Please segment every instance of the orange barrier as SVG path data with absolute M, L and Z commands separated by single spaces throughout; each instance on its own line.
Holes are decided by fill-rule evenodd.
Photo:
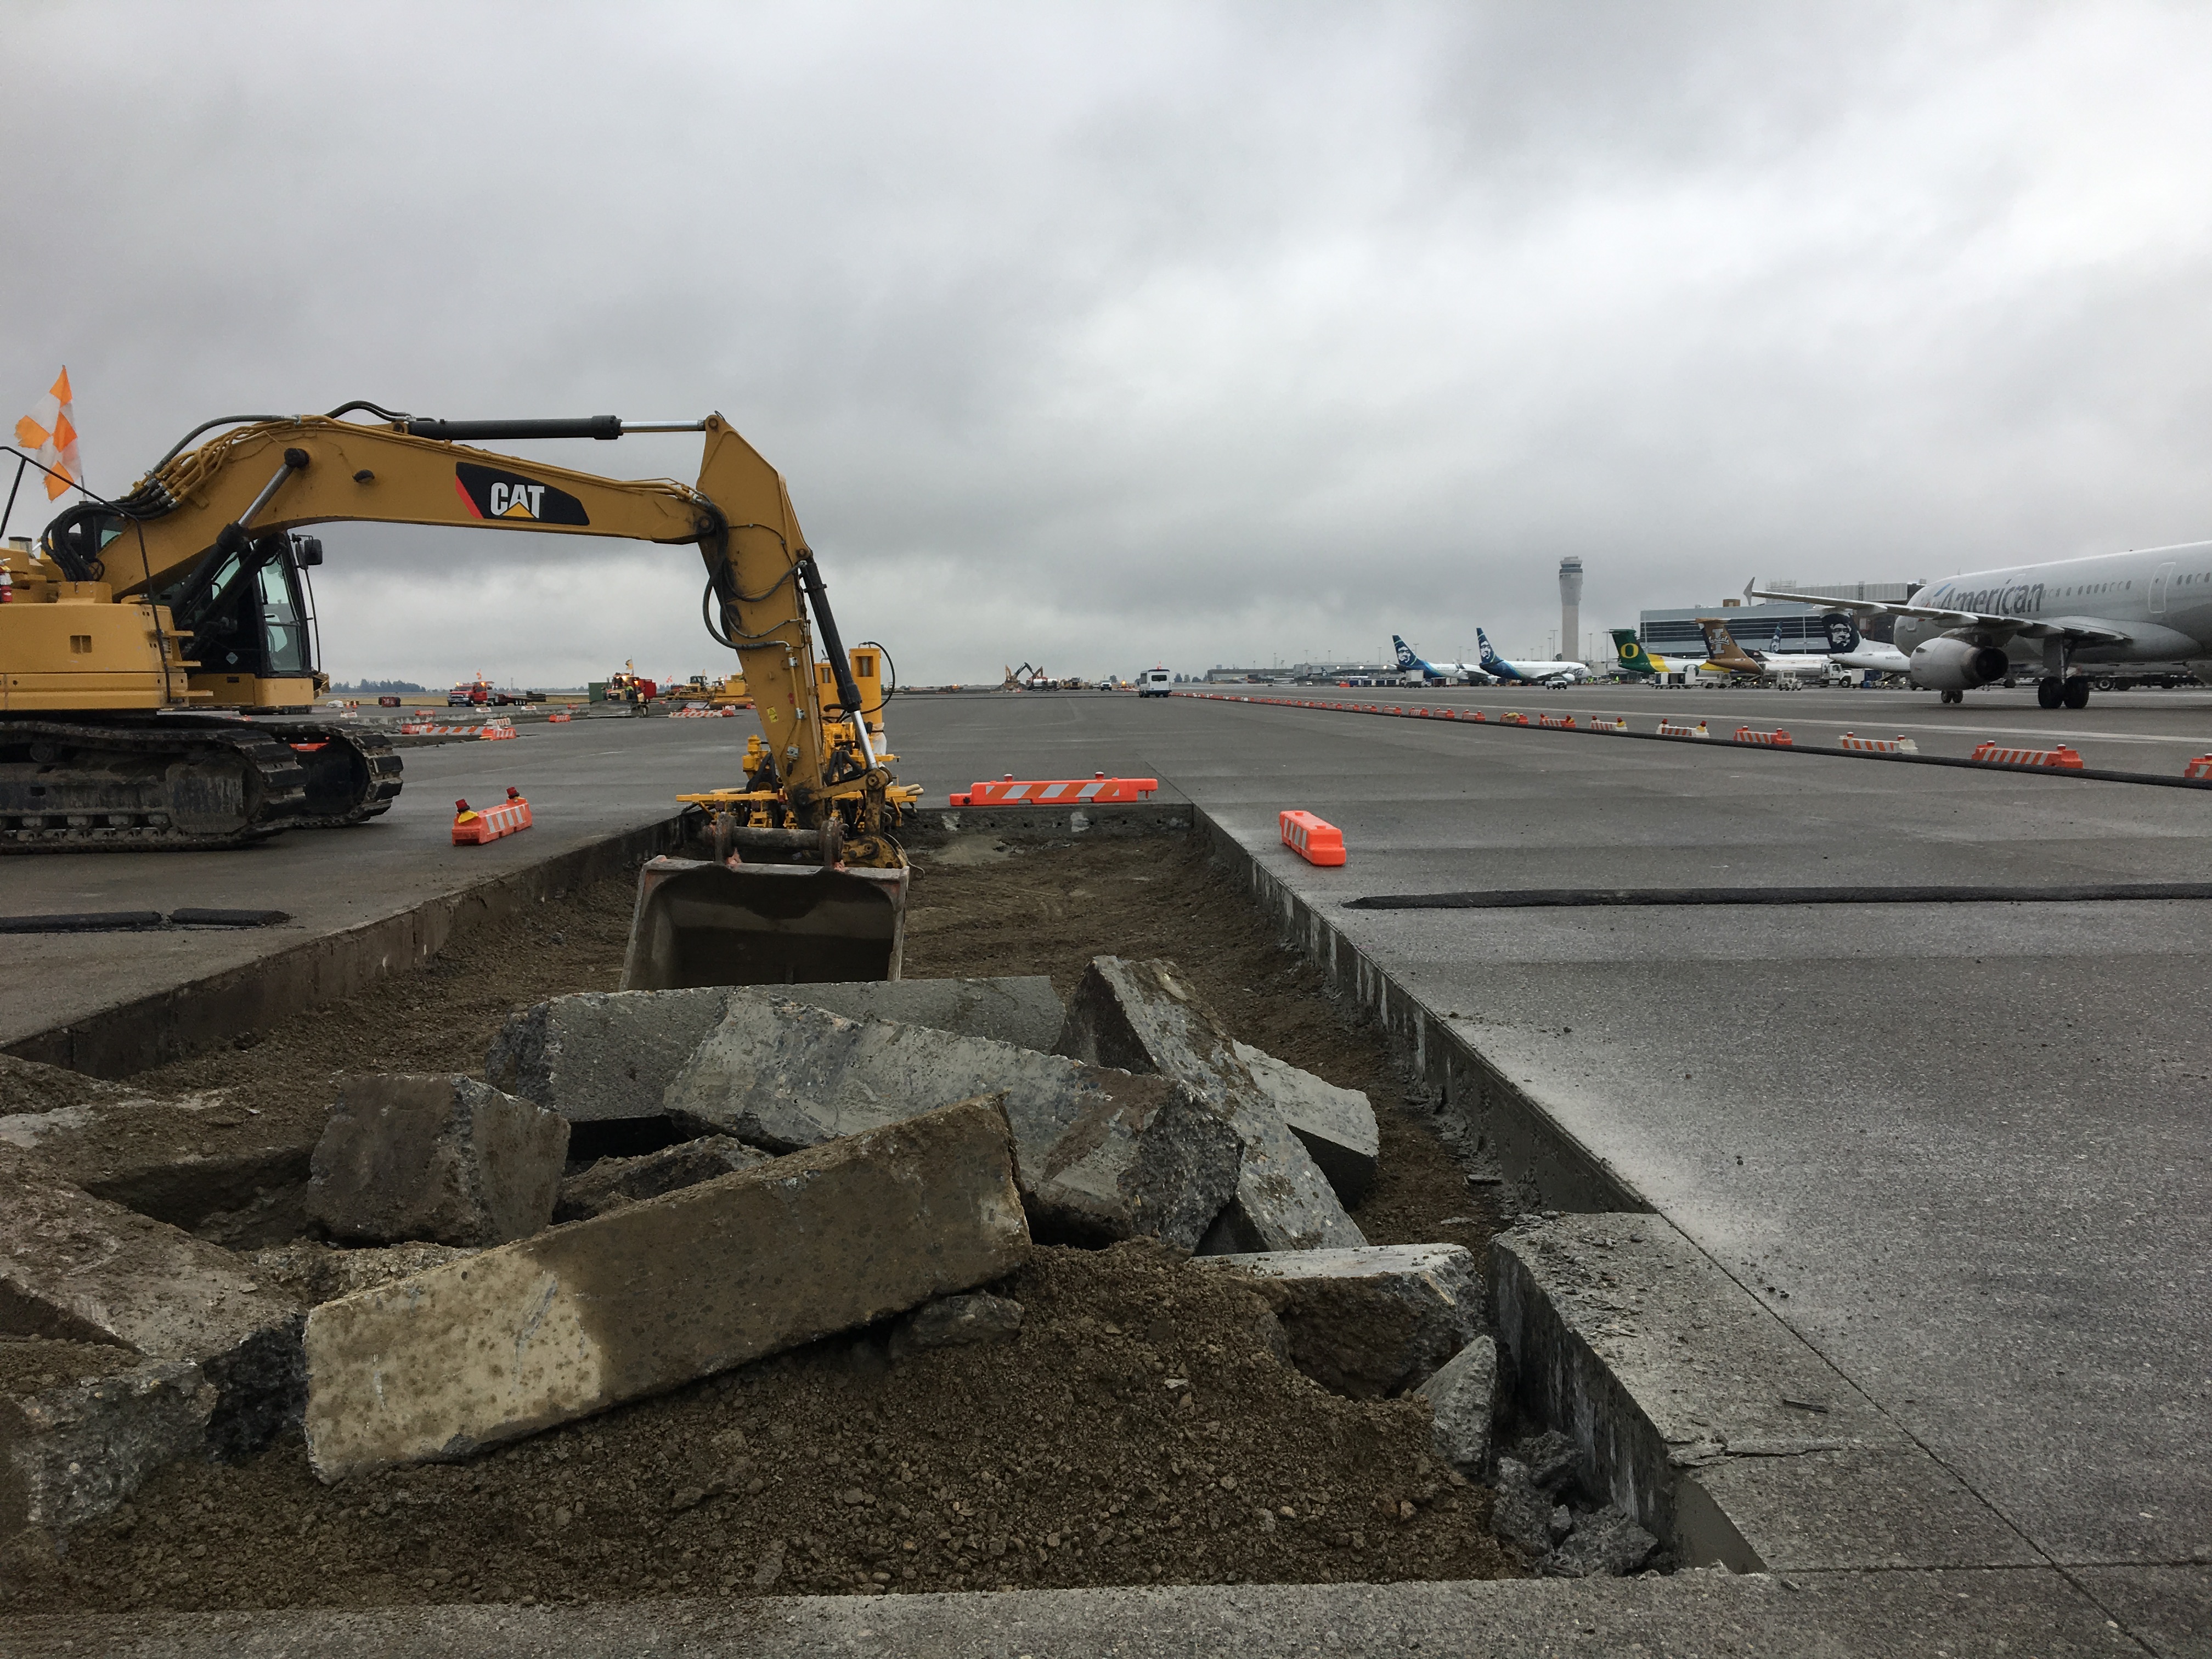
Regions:
M 1745 726 L 1739 726 L 1734 736 L 1733 742 L 1742 744 L 1772 746 L 1793 746 L 1790 735 L 1785 729 L 1765 732 L 1756 731 Z
M 951 793 L 948 799 L 952 806 L 1046 804 L 1094 804 L 1136 801 L 1159 790 L 1157 778 L 1109 779 L 1103 772 L 1095 774 L 1092 780 L 1017 781 L 1010 774 L 999 781 L 973 783 L 969 791 Z
M 1516 712 L 1509 712 L 1499 716 L 1499 723 L 1526 726 L 1531 724 L 1527 716 Z
M 1537 723 L 1540 727 L 1553 729 L 1577 729 L 1576 720 L 1571 715 L 1561 716 L 1547 714 L 1540 714 Z
M 532 827 L 531 806 L 514 787 L 507 787 L 506 801 L 484 811 L 471 809 L 465 799 L 456 800 L 457 816 L 452 830 L 453 845 L 483 844 Z
M 573 713 L 568 711 L 552 713 L 547 716 L 547 723 L 566 723 L 572 722 L 574 718 Z
M 403 721 L 397 729 L 401 734 L 417 735 L 434 733 L 437 729 L 434 721 L 425 720 L 416 721 Z
M 2196 757 L 2185 764 L 2183 776 L 2191 779 L 2212 779 L 2212 755 L 2205 755 Z
M 1992 740 L 1978 744 L 1969 757 L 1975 762 L 1993 764 L 2005 764 L 2066 769 L 2081 769 L 2082 761 L 2077 751 L 2064 744 L 2049 750 L 1999 747 Z
M 1611 733 L 1626 733 L 1629 729 L 1628 724 L 1625 719 L 1617 717 L 1612 720 L 1593 719 L 1589 728 L 1590 731 Z
M 1901 736 L 1891 739 L 1865 738 L 1847 732 L 1838 741 L 1838 748 L 1853 752 L 1917 754 L 1918 750 L 1915 740 Z
M 1281 842 L 1311 864 L 1322 866 L 1339 866 L 1347 861 L 1340 830 L 1310 812 L 1284 809 L 1279 814 Z
M 1674 723 L 1663 717 L 1657 728 L 1657 734 L 1662 737 L 1698 738 L 1710 738 L 1711 734 L 1705 722 L 1702 720 L 1694 728 Z
M 495 740 L 514 739 L 518 737 L 518 732 L 512 724 L 497 725 L 489 723 L 477 729 L 475 734 L 480 740 Z

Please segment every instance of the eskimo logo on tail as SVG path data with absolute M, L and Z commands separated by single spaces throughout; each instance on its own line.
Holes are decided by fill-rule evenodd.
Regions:
M 1831 650 L 1841 653 L 1856 651 L 1861 644 L 1861 635 L 1852 617 L 1846 613 L 1831 612 L 1822 617 L 1822 623 Z
M 1401 637 L 1394 634 L 1393 641 L 1395 647 L 1397 665 L 1402 669 L 1411 669 L 1418 665 L 1418 659 Z
M 1497 655 L 1487 639 L 1486 632 L 1478 627 L 1479 659 L 1486 668 L 1498 660 Z
M 456 464 L 456 489 L 474 517 L 562 526 L 586 526 L 591 522 L 581 502 L 575 496 L 524 476 L 471 463 Z

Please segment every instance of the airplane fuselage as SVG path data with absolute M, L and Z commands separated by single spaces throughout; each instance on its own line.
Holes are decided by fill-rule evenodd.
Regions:
M 1914 595 L 1915 604 L 2020 617 L 2036 622 L 2100 626 L 2130 635 L 2126 641 L 2083 644 L 2067 652 L 2074 663 L 2191 662 L 2212 658 L 2212 541 L 1961 574 L 1930 583 Z M 1937 619 L 1900 616 L 1894 625 L 1896 645 L 1908 657 L 1917 646 L 1953 631 Z M 2024 667 L 2040 668 L 2045 650 L 2039 639 L 2014 636 L 1989 641 Z

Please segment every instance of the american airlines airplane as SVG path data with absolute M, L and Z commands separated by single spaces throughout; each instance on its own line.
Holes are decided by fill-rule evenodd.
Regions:
M 2091 684 L 2072 668 L 2091 664 L 2181 662 L 2212 678 L 2212 541 L 1958 574 L 1927 585 L 1908 602 L 1838 601 L 1784 591 L 1755 590 L 1757 599 L 1817 604 L 1844 612 L 1895 616 L 1896 644 L 1906 655 L 1913 684 L 1941 691 L 1945 702 L 1962 702 L 1964 692 L 2039 666 L 2039 703 L 2045 708 L 2087 707 Z
M 1501 681 L 1548 686 L 1569 684 L 1593 678 L 1588 665 L 1578 661 L 1509 661 L 1496 653 L 1482 629 L 1477 628 L 1480 671 Z
M 1394 634 L 1393 641 L 1396 654 L 1396 666 L 1401 672 L 1448 682 L 1457 678 L 1477 684 L 1487 678 L 1481 670 L 1470 665 L 1451 662 L 1431 662 L 1419 656 L 1401 637 Z

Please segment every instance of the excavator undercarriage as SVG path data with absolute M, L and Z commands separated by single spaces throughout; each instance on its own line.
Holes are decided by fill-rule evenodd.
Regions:
M 293 829 L 343 827 L 364 822 L 387 810 L 401 789 L 401 762 L 388 740 L 378 734 L 325 723 L 263 724 L 210 714 L 179 714 L 142 720 L 88 721 L 0 717 L 0 843 L 13 851 L 212 849 L 240 846 Z

